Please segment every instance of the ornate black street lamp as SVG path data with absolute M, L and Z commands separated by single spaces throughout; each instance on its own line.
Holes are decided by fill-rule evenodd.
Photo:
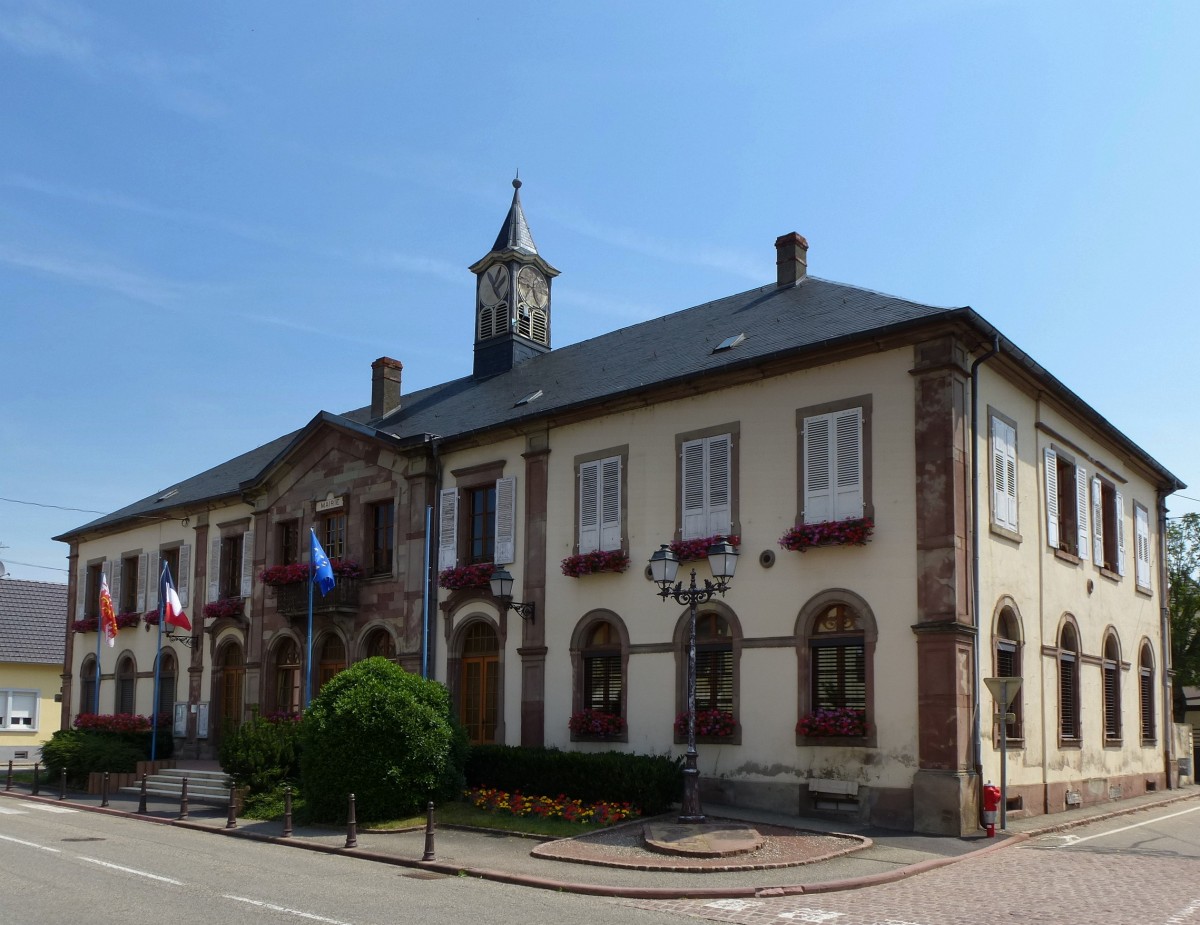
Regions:
M 535 602 L 516 602 L 512 600 L 513 576 L 505 569 L 500 568 L 494 571 L 489 580 L 490 587 L 493 595 L 502 606 L 502 609 L 510 609 L 515 611 L 524 619 L 531 622 L 535 622 Z
M 695 733 L 696 705 L 696 626 L 698 605 L 710 602 L 717 593 L 724 595 L 734 574 L 738 553 L 735 547 L 724 537 L 718 536 L 716 542 L 708 549 L 708 559 L 714 580 L 704 579 L 702 588 L 697 586 L 695 569 L 691 569 L 690 586 L 685 589 L 681 582 L 675 582 L 680 558 L 665 544 L 652 555 L 649 563 L 653 579 L 660 587 L 658 594 L 665 600 L 669 598 L 690 607 L 687 673 L 687 747 L 684 772 L 684 792 L 679 823 L 705 823 L 700 800 Z

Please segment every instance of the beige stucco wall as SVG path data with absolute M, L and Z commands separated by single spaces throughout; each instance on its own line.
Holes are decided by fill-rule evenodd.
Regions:
M 23 663 L 5 662 L 0 664 L 0 686 L 6 690 L 26 692 L 33 691 L 38 694 L 34 729 L 29 731 L 5 730 L 0 732 L 0 760 L 7 760 L 14 757 L 13 750 L 30 750 L 29 760 L 37 760 L 37 754 L 32 750 L 48 741 L 54 732 L 60 728 L 60 709 L 54 698 L 60 688 L 61 666 Z
M 1135 462 L 1117 448 L 1101 440 L 1061 408 L 1028 394 L 987 366 L 981 369 L 979 459 L 989 460 L 989 407 L 1014 420 L 1017 429 L 1019 538 L 990 529 L 991 499 L 987 465 L 981 467 L 981 614 L 984 621 L 981 664 L 985 678 L 995 672 L 991 638 L 999 608 L 1006 603 L 1018 612 L 1024 636 L 1022 660 L 1025 745 L 1010 752 L 1008 770 L 1009 785 L 1077 784 L 1082 780 L 1130 775 L 1160 775 L 1164 769 L 1164 727 L 1158 531 L 1155 488 Z M 1088 483 L 1098 470 L 1122 493 L 1125 572 L 1119 579 L 1103 574 L 1092 558 L 1090 509 L 1088 558 L 1075 564 L 1047 546 L 1044 447 L 1058 447 L 1087 468 Z M 1081 735 L 1079 746 L 1058 747 L 1058 663 L 1054 652 L 1061 624 L 1068 613 L 1077 621 L 1083 658 L 1079 687 Z M 1120 697 L 1123 735 L 1120 745 L 1104 744 L 1102 668 L 1088 659 L 1102 655 L 1104 633 L 1111 626 L 1121 641 Z M 1139 659 L 1142 640 L 1149 640 L 1154 654 L 1156 741 L 1143 744 L 1140 733 Z M 1137 589 L 1135 579 L 1134 502 L 1142 504 L 1149 512 L 1151 594 Z M 990 696 L 984 703 L 983 761 L 985 777 L 999 780 L 999 755 L 993 745 Z

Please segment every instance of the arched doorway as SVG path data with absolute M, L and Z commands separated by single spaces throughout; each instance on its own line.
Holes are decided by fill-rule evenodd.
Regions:
M 270 704 L 272 711 L 292 714 L 301 712 L 302 675 L 300 650 L 295 641 L 290 638 L 286 638 L 276 646 L 273 659 L 272 696 Z
M 495 630 L 486 622 L 479 620 L 468 627 L 463 637 L 461 661 L 459 708 L 459 716 L 472 744 L 495 743 L 498 720 L 499 643 Z
M 314 694 L 332 677 L 346 668 L 346 651 L 345 646 L 340 637 L 330 634 L 322 642 L 319 650 L 317 684 Z
M 244 703 L 243 698 L 245 670 L 241 645 L 234 641 L 230 641 L 223 646 L 216 657 L 217 675 L 214 686 L 218 698 L 217 711 L 218 722 L 216 733 L 218 740 L 224 732 L 233 730 L 239 727 L 243 718 Z
M 370 633 L 366 640 L 363 650 L 365 658 L 380 657 L 395 661 L 396 657 L 396 647 L 391 633 L 387 629 L 379 628 Z

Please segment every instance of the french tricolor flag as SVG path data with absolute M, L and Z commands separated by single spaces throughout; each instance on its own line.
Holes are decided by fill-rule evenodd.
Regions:
M 165 561 L 162 576 L 161 598 L 163 603 L 163 620 L 168 624 L 190 632 L 192 626 L 184 610 L 172 581 L 168 565 Z

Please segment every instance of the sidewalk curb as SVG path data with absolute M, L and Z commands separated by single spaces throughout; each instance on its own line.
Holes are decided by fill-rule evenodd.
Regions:
M 8 791 L 0 791 L 0 795 L 58 805 L 67 805 L 78 810 L 179 827 L 189 830 L 233 837 L 437 873 L 499 882 L 545 890 L 615 898 L 648 899 L 690 899 L 753 898 L 842 892 L 895 882 L 968 859 L 978 858 L 1041 836 L 1116 817 L 1181 802 L 1200 800 L 1200 793 L 1189 793 L 1073 819 L 1010 835 L 1002 840 L 961 854 L 921 861 L 882 873 L 817 883 L 775 886 L 677 888 L 669 887 L 632 887 L 571 882 L 481 867 L 467 867 L 436 861 L 422 861 L 355 848 L 340 847 L 293 837 L 285 838 L 191 821 L 146 815 L 130 811 Z

